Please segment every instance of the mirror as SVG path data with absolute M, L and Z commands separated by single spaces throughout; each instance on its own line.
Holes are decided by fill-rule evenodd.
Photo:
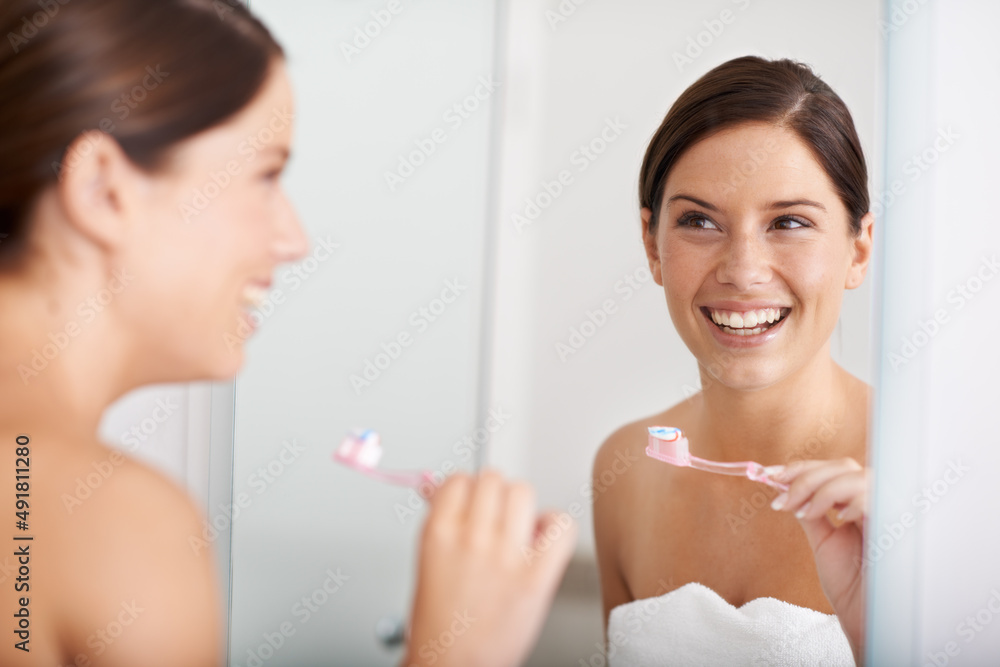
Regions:
M 604 646 L 590 510 L 593 455 L 606 435 L 627 422 L 662 411 L 700 389 L 696 364 L 670 322 L 662 290 L 651 280 L 641 242 L 636 188 L 642 152 L 674 99 L 705 71 L 730 58 L 750 54 L 804 60 L 837 91 L 851 110 L 865 151 L 874 193 L 881 189 L 879 2 L 872 0 L 833 4 L 744 0 L 708 3 L 482 2 L 392 0 L 360 3 L 254 0 L 251 5 L 285 45 L 297 99 L 295 155 L 284 182 L 312 239 L 312 256 L 278 273 L 236 384 L 232 492 L 241 515 L 232 523 L 230 665 L 393 664 L 413 585 L 414 549 L 423 509 L 411 491 L 383 486 L 333 463 L 329 457 L 349 428 L 366 426 L 380 432 L 388 468 L 442 471 L 492 465 L 537 487 L 539 504 L 569 510 L 582 526 L 579 546 L 530 665 L 595 664 Z M 870 280 L 847 294 L 830 349 L 837 363 L 870 383 Z

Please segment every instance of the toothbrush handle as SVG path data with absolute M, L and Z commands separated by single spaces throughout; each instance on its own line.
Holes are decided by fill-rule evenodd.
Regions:
M 783 491 L 787 491 L 788 486 L 770 479 L 762 465 L 753 461 L 733 462 L 728 463 L 711 461 L 690 455 L 690 463 L 691 467 L 705 471 L 722 474 L 746 477 L 753 480 Z
M 336 456 L 339 462 L 352 468 L 374 479 L 388 483 L 416 488 L 427 482 L 434 483 L 433 476 L 428 472 L 401 472 L 385 471 L 374 469 L 358 464 L 352 460 L 344 457 Z

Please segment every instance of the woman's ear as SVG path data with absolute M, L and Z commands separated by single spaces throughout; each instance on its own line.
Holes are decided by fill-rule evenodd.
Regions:
M 651 209 L 645 207 L 641 209 L 642 231 L 643 241 L 650 271 L 656 284 L 662 286 L 661 265 L 658 248 L 655 228 L 650 229 L 652 218 L 652 213 Z
M 68 222 L 75 231 L 92 243 L 106 250 L 113 250 L 119 248 L 129 231 L 131 207 L 134 203 L 130 189 L 134 181 L 135 169 L 116 140 L 104 133 L 95 130 L 82 133 L 69 145 L 60 168 L 57 195 Z
M 873 226 L 875 218 L 873 213 L 869 211 L 861 219 L 860 223 L 861 229 L 858 235 L 852 239 L 853 258 L 849 268 L 845 285 L 845 289 L 855 289 L 861 285 L 865 277 L 868 265 L 870 261 L 873 247 Z

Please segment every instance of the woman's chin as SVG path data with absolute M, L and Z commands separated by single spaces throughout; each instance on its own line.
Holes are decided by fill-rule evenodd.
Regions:
M 207 378 L 216 381 L 228 380 L 234 378 L 241 369 L 245 360 L 245 354 L 242 344 L 230 351 L 228 349 L 225 357 L 217 359 L 211 370 L 211 377 Z
M 750 392 L 765 389 L 781 381 L 784 375 L 772 367 L 766 368 L 739 368 L 734 364 L 720 373 L 713 373 L 713 369 L 707 366 L 708 384 L 718 384 L 726 387 L 731 390 Z M 703 387 L 707 386 L 703 381 Z

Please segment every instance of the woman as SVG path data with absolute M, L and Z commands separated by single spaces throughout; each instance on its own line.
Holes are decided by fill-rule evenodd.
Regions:
M 196 666 L 218 664 L 223 647 L 213 559 L 207 550 L 189 548 L 190 539 L 201 534 L 202 518 L 189 497 L 162 476 L 96 441 L 97 425 L 106 406 L 142 384 L 230 378 L 241 367 L 247 313 L 279 264 L 305 256 L 308 243 L 278 180 L 292 146 L 293 101 L 280 45 L 241 5 L 208 0 L 75 0 L 69 3 L 5 0 L 0 7 L 0 34 L 7 35 L 0 54 L 0 435 L 4 453 L 0 472 L 8 509 L 23 511 L 24 530 L 10 529 L 3 552 L 24 554 L 3 562 L 5 581 L 0 589 L 6 640 L 0 644 L 0 665 Z M 543 549 L 534 539 L 556 519 L 551 513 L 536 517 L 531 489 L 489 472 L 476 477 L 454 475 L 436 491 L 423 536 L 406 664 L 509 665 L 523 660 L 537 635 L 574 542 L 572 527 Z M 452 645 L 440 642 L 458 611 L 475 620 Z M 25 494 L 14 508 L 15 475 Z M 521 554 L 526 547 L 537 553 L 530 563 Z M 75 493 L 85 479 L 89 493 Z
M 863 655 L 861 551 L 866 492 L 865 457 L 870 388 L 831 360 L 829 340 L 838 319 L 843 291 L 861 285 L 871 256 L 873 215 L 869 212 L 865 161 L 849 111 L 837 95 L 803 64 L 746 57 L 728 61 L 705 74 L 678 98 L 651 141 L 642 164 L 639 187 L 644 245 L 653 277 L 663 288 L 673 324 L 698 363 L 703 390 L 666 411 L 621 427 L 601 447 L 594 465 L 595 486 L 620 452 L 639 461 L 624 478 L 595 495 L 594 515 L 604 612 L 612 664 L 760 664 L 851 664 Z M 689 439 L 691 454 L 718 461 L 757 461 L 775 468 L 776 479 L 791 485 L 782 495 L 753 481 L 670 466 L 644 455 L 650 425 L 679 426 Z

